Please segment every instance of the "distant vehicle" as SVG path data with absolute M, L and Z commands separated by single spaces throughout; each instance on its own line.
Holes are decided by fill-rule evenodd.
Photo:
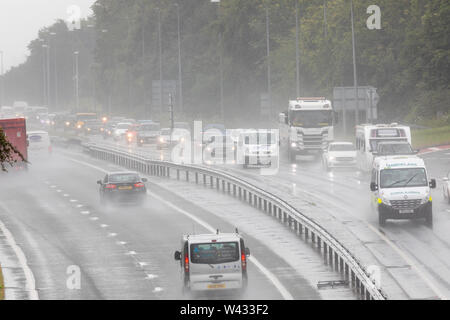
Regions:
M 252 166 L 257 167 L 270 166 L 273 161 L 278 161 L 278 142 L 276 138 L 275 130 L 266 130 L 260 129 L 258 130 L 247 130 L 240 133 L 238 145 L 238 163 L 243 164 L 244 169 Z
M 97 114 L 95 113 L 77 113 L 76 115 L 76 119 L 75 128 L 79 130 L 82 130 L 84 126 L 86 121 L 91 120 L 97 120 Z
M 365 171 L 367 172 L 371 170 L 374 158 L 374 154 L 373 153 L 377 151 L 379 143 L 390 142 L 407 142 L 411 145 L 411 136 L 410 127 L 396 124 L 398 123 L 394 123 L 390 124 L 379 124 L 375 125 L 369 124 L 356 125 L 356 141 L 355 145 L 357 152 L 357 159 L 358 167 L 361 171 Z
M 0 119 L 0 126 L 3 130 L 8 141 L 20 152 L 26 161 L 28 160 L 27 134 L 26 126 L 26 122 L 25 118 L 13 118 L 9 119 Z M 13 168 L 17 169 L 27 169 L 27 163 L 22 160 L 16 153 L 12 153 L 11 155 L 13 159 L 17 161 Z
M 141 178 L 137 172 L 113 172 L 106 174 L 103 180 L 96 181 L 100 186 L 99 191 L 101 204 L 107 204 L 113 202 L 133 202 L 139 204 L 143 202 L 146 196 L 146 187 L 144 183 L 147 182 L 147 178 Z
M 133 125 L 132 123 L 121 122 L 116 125 L 113 131 L 113 138 L 115 141 L 119 141 L 121 139 L 125 136 L 127 132 Z
M 317 98 L 312 97 L 304 98 L 305 97 L 294 100 L 289 100 L 288 111 L 279 114 L 280 130 L 280 144 L 285 145 L 288 151 L 288 155 L 290 162 L 295 162 L 297 155 L 314 154 L 318 154 L 329 145 L 327 144 L 332 141 L 334 137 L 334 123 L 333 108 L 331 102 L 323 97 Z
M 183 293 L 203 291 L 238 290 L 245 290 L 248 284 L 247 265 L 250 254 L 250 250 L 246 248 L 242 236 L 237 233 L 218 233 L 216 234 L 184 235 L 181 240 L 180 251 L 174 252 L 174 259 L 180 263 L 180 270 L 183 281 Z
M 234 141 L 230 135 L 218 135 L 214 136 L 211 136 L 207 142 L 206 140 L 203 152 L 203 161 L 207 164 L 212 164 L 219 161 L 219 164 L 234 164 L 236 161 L 236 155 L 237 147 Z
M 106 139 L 110 137 L 112 137 L 113 133 L 114 130 L 118 123 L 119 122 L 112 121 L 108 121 L 103 127 L 102 134 L 104 139 Z
M 403 141 L 391 141 L 387 142 L 379 142 L 377 148 L 376 152 L 372 152 L 374 156 L 379 156 L 400 155 L 412 155 L 417 154 L 417 151 L 413 150 L 409 142 Z
M 121 122 L 125 122 L 135 124 L 137 123 L 135 119 L 127 118 L 123 119 L 122 118 Z
M 343 167 L 356 167 L 356 150 L 352 142 L 331 142 L 325 150 L 322 156 L 322 163 L 324 168 L 329 172 L 332 168 Z
M 99 120 L 86 120 L 84 124 L 84 133 L 87 134 L 99 134 L 101 133 L 101 129 L 103 126 L 103 122 Z
M 450 205 L 450 170 L 447 174 L 447 176 L 443 178 L 443 194 L 445 199 L 447 199 L 447 200 Z
M 162 128 L 160 132 L 160 134 L 157 141 L 157 149 L 160 150 L 164 148 L 170 147 L 170 146 L 172 142 L 171 129 L 169 128 Z
M 21 101 L 15 101 L 13 104 L 14 113 L 16 117 L 24 117 L 26 112 L 26 110 L 28 107 L 28 106 L 27 102 Z
M 160 135 L 160 124 L 155 122 L 150 122 L 148 123 L 144 123 L 140 125 L 137 129 L 136 138 L 136 142 L 138 146 L 142 146 L 143 144 L 150 143 L 156 143 L 158 138 Z
M 52 147 L 50 138 L 48 132 L 44 131 L 29 131 L 27 135 L 28 143 L 28 151 L 30 159 L 33 160 L 33 158 L 46 157 L 50 156 L 52 153 Z
M 425 218 L 427 225 L 431 227 L 433 222 L 431 189 L 436 187 L 436 183 L 435 179 L 428 180 L 427 171 L 425 165 L 424 160 L 416 156 L 389 156 L 387 157 L 378 157 L 374 160 L 371 178 L 370 189 L 372 192 L 372 207 L 378 214 L 380 226 L 384 226 L 387 219 L 410 219 Z

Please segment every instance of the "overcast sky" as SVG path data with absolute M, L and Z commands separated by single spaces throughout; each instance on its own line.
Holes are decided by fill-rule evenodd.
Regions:
M 4 51 L 4 59 L 5 73 L 11 66 L 15 66 L 25 61 L 29 52 L 27 48 L 30 41 L 37 38 L 39 29 L 52 25 L 56 20 L 61 19 L 67 20 L 69 16 L 67 9 L 72 5 L 77 5 L 80 9 L 82 18 L 92 13 L 90 7 L 96 0 L 0 0 L 0 51 Z

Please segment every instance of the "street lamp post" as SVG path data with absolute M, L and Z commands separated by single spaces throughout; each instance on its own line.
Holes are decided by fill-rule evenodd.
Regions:
M 3 51 L 0 51 L 0 75 L 1 79 L 0 88 L 0 108 L 3 104 L 4 98 L 4 67 L 3 63 L 4 53 Z
M 300 97 L 300 70 L 299 51 L 299 24 L 298 5 L 298 1 L 296 0 L 295 3 L 295 7 L 296 27 L 296 91 L 297 97 Z
M 162 45 L 161 24 L 161 10 L 162 9 L 158 8 L 158 36 L 159 56 L 159 70 L 160 90 L 160 110 L 162 113 L 163 109 L 163 73 L 162 52 Z
M 183 94 L 182 75 L 181 54 L 181 33 L 180 29 L 181 25 L 180 11 L 180 7 L 179 3 L 175 3 L 175 5 L 177 9 L 177 23 L 178 43 L 178 72 L 179 92 L 179 103 L 180 111 L 182 114 L 184 110 L 183 101 Z
M 79 53 L 80 52 L 76 51 L 72 54 L 74 54 L 75 64 L 75 74 L 74 78 L 75 82 L 75 102 L 76 108 L 75 112 L 78 112 L 79 110 L 79 78 L 78 65 L 78 61 Z
M 270 38 L 269 17 L 269 9 L 266 5 L 265 11 L 266 15 L 266 37 L 267 57 L 267 86 L 268 94 L 269 114 L 271 115 L 272 111 L 272 107 L 271 86 L 271 77 L 270 56 Z
M 350 1 L 351 11 L 351 21 L 352 41 L 353 65 L 354 86 L 355 96 L 355 125 L 359 124 L 359 109 L 358 92 L 357 73 L 356 66 L 355 45 L 354 23 L 353 6 L 353 2 L 352 0 Z

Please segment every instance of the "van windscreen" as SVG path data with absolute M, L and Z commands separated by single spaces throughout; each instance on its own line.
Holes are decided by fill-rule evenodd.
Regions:
M 240 256 L 239 251 L 239 246 L 238 242 L 214 242 L 212 243 L 207 243 L 191 244 L 190 249 L 191 263 L 204 264 L 217 264 L 231 262 L 239 260 Z

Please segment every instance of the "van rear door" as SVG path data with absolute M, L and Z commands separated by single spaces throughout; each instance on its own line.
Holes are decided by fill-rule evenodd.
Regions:
M 215 242 L 213 241 L 206 243 L 196 243 L 190 244 L 189 250 L 190 256 L 190 286 L 191 290 L 212 290 L 235 289 L 242 288 L 242 277 L 241 250 L 239 240 L 228 242 Z

